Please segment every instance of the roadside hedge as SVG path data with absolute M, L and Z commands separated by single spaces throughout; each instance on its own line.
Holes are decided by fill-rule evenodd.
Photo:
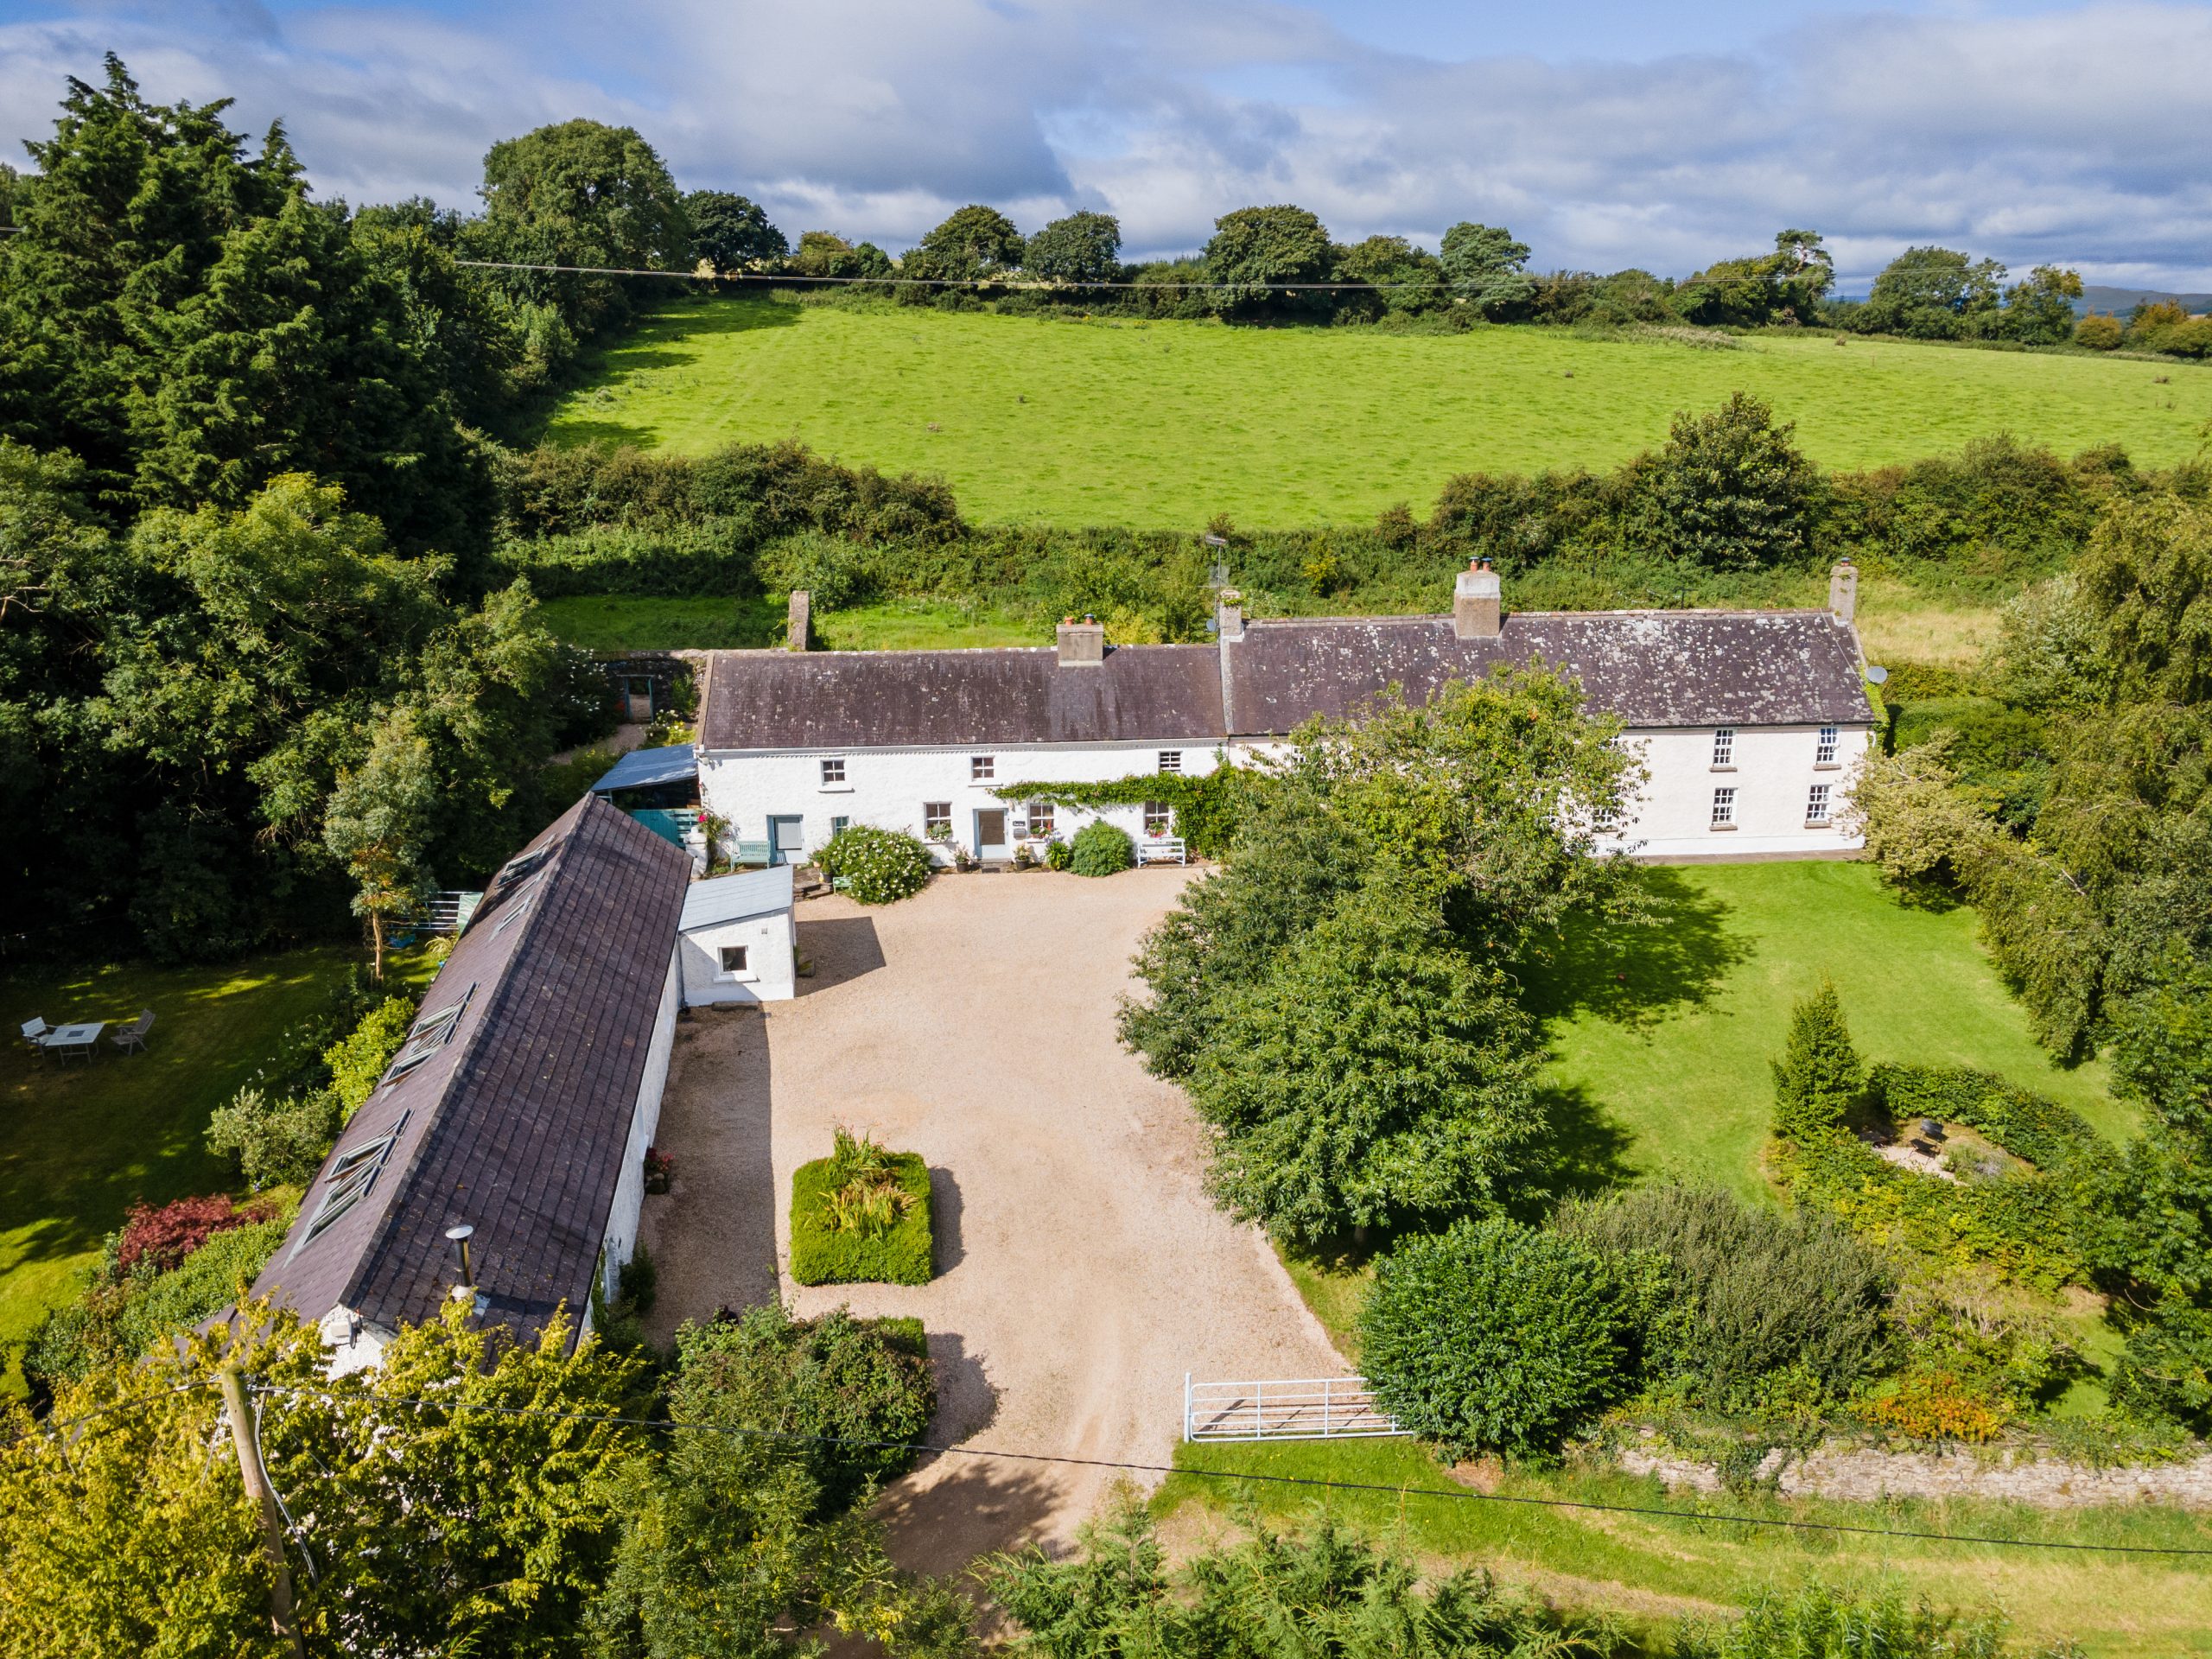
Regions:
M 804 1285 L 866 1282 L 922 1285 L 933 1276 L 932 1229 L 928 1167 L 920 1154 L 894 1153 L 887 1157 L 897 1183 L 913 1200 L 905 1213 L 885 1234 L 873 1237 L 834 1230 L 828 1223 L 828 1201 L 845 1176 L 835 1156 L 802 1165 L 794 1173 L 791 1205 L 791 1272 L 795 1282 Z

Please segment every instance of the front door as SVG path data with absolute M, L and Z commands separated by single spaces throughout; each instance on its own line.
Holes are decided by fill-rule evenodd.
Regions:
M 798 863 L 804 854 L 804 816 L 771 816 L 768 820 L 770 861 L 772 866 Z
M 975 836 L 976 857 L 983 860 L 1005 859 L 1009 856 L 1007 836 L 1007 810 L 1001 809 L 977 809 L 975 813 Z

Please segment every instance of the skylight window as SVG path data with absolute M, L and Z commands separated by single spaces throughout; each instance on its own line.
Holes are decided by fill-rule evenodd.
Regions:
M 457 1000 L 421 1017 L 410 1029 L 408 1039 L 387 1071 L 384 1081 L 391 1084 L 423 1063 L 449 1041 L 476 988 L 473 982 Z
M 341 1154 L 333 1164 L 328 1182 L 321 1202 L 294 1250 L 294 1255 L 313 1243 L 369 1193 L 411 1116 L 404 1113 L 389 1132 Z

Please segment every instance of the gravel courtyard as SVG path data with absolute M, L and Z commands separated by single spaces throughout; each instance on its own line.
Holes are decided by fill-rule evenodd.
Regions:
M 1255 1230 L 1232 1224 L 1204 1196 L 1200 1135 L 1179 1092 L 1148 1077 L 1114 1039 L 1113 1012 L 1137 938 L 1173 903 L 1185 872 L 1160 866 L 1098 880 L 1043 872 L 940 878 L 913 899 L 872 912 L 837 897 L 800 905 L 799 942 L 818 970 L 798 999 L 760 1012 L 700 1012 L 682 1021 L 658 1141 L 677 1160 L 674 1194 L 648 1201 L 645 1236 L 660 1266 L 656 1331 L 781 1294 L 804 1314 L 846 1303 L 862 1314 L 919 1316 L 939 1366 L 942 1404 L 933 1438 L 1007 1451 L 1161 1464 L 1178 1438 L 1184 1373 L 1217 1379 L 1330 1376 L 1346 1370 Z M 928 1287 L 793 1287 L 785 1274 L 791 1172 L 830 1150 L 832 1126 L 842 1122 L 925 1156 L 932 1172 L 938 1275 Z M 985 1551 L 1030 1541 L 1064 1546 L 1117 1477 L 1103 1470 L 948 1455 L 933 1459 L 886 1496 L 894 1554 L 910 1567 L 949 1571 Z

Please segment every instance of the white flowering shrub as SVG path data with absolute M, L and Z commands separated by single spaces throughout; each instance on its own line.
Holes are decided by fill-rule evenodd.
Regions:
M 845 891 L 858 903 L 877 905 L 894 902 L 918 892 L 928 880 L 933 865 L 924 842 L 911 835 L 867 825 L 852 825 L 837 833 L 817 854 L 815 861 L 828 878 L 846 882 Z

